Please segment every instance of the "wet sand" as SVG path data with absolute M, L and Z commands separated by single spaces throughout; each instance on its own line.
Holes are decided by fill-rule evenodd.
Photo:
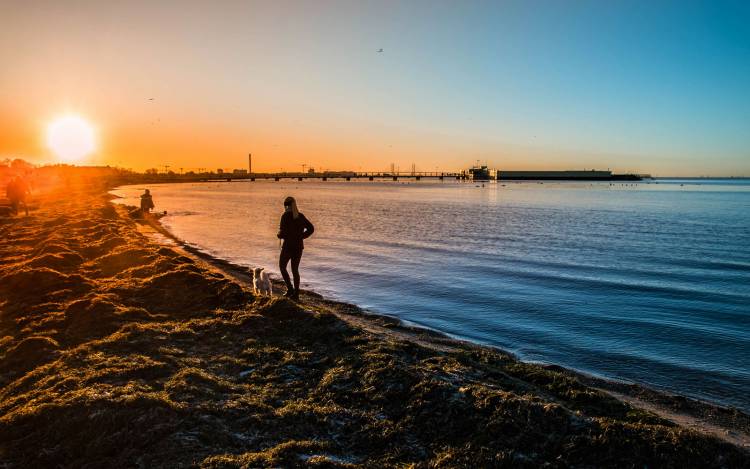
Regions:
M 137 223 L 123 206 L 113 207 L 105 190 L 81 185 L 40 199 L 30 217 L 0 219 L 0 467 L 58 466 L 233 467 L 403 467 L 573 466 L 748 467 L 748 417 L 736 411 L 579 375 L 557 367 L 526 364 L 501 351 L 458 341 L 427 330 L 406 327 L 393 318 L 368 314 L 354 306 L 330 301 L 306 291 L 298 304 L 281 298 L 255 297 L 249 289 L 247 269 L 194 252 L 175 242 L 168 247 L 149 234 L 162 231 L 157 223 Z

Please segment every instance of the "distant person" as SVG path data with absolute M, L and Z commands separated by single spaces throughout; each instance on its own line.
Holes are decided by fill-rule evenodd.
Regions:
M 155 206 L 149 189 L 145 189 L 145 192 L 140 196 L 141 200 L 140 206 L 141 210 L 144 214 L 148 214 Z
M 8 184 L 6 188 L 6 194 L 11 204 L 12 210 L 14 214 L 18 214 L 19 207 L 22 203 L 27 217 L 29 214 L 27 196 L 30 191 L 28 184 L 19 176 L 15 176 Z
M 280 227 L 277 237 L 283 240 L 279 261 L 279 267 L 287 288 L 285 296 L 295 300 L 299 299 L 299 290 L 300 280 L 299 267 L 304 247 L 303 240 L 311 236 L 314 231 L 314 227 L 310 221 L 301 213 L 298 210 L 294 197 L 287 197 L 284 201 L 285 211 L 280 220 Z M 294 283 L 291 282 L 286 266 L 290 261 Z

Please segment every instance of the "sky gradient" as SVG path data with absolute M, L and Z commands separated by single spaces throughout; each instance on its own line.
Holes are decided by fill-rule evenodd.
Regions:
M 190 2 L 11 1 L 0 0 L 3 23 L 0 33 L 0 157 L 22 157 L 39 163 L 56 161 L 45 145 L 44 129 L 56 116 L 75 112 L 96 127 L 98 151 L 80 163 L 116 165 L 140 170 L 169 164 L 172 169 L 246 168 L 247 152 L 253 152 L 255 171 L 301 170 L 303 163 L 318 169 L 386 170 L 392 163 L 407 171 L 413 162 L 419 170 L 459 170 L 479 160 L 501 169 L 608 169 L 666 175 L 750 176 L 750 2 L 547 1 L 543 2 Z

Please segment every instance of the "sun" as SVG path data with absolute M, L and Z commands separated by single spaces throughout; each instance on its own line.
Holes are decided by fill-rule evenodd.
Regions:
M 59 158 L 64 161 L 71 162 L 79 161 L 94 151 L 96 147 L 96 141 L 94 129 L 85 119 L 75 115 L 65 115 L 55 120 L 49 124 L 46 135 L 48 148 Z

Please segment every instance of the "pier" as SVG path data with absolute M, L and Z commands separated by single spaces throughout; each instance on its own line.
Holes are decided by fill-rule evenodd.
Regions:
M 347 171 L 301 172 L 254 173 L 246 171 L 223 172 L 207 172 L 178 174 L 173 172 L 139 174 L 137 178 L 139 182 L 158 183 L 187 182 L 220 182 L 270 180 L 276 181 L 289 180 L 317 180 L 322 181 L 335 180 L 352 181 L 350 180 L 388 181 L 411 180 L 415 181 L 428 180 L 438 181 L 451 180 L 487 182 L 492 180 L 499 181 L 543 181 L 547 180 L 562 181 L 640 181 L 644 179 L 650 179 L 650 175 L 634 174 L 614 174 L 609 171 L 506 171 L 488 170 L 484 167 L 458 172 L 359 172 Z
M 145 181 L 154 183 L 163 182 L 220 182 L 270 180 L 278 181 L 287 180 L 294 180 L 301 181 L 310 179 L 323 181 L 332 180 L 367 180 L 372 181 L 379 180 L 396 181 L 404 179 L 420 181 L 424 179 L 433 180 L 470 180 L 470 175 L 459 172 L 345 172 L 295 173 L 288 172 L 276 173 L 246 173 L 210 173 L 188 174 L 165 174 L 139 175 L 139 179 L 143 181 L 145 176 Z
M 439 180 L 450 179 L 467 179 L 468 175 L 462 173 L 440 172 L 336 172 L 327 172 L 323 173 L 266 173 L 242 175 L 236 179 L 249 179 L 253 181 L 257 179 L 273 179 L 277 181 L 284 179 L 295 179 L 299 181 L 307 179 L 317 179 L 325 181 L 329 179 L 342 179 L 348 181 L 355 179 L 366 179 L 371 181 L 378 180 L 389 180 L 396 181 L 400 179 L 412 179 L 416 180 L 427 179 L 435 179 Z

